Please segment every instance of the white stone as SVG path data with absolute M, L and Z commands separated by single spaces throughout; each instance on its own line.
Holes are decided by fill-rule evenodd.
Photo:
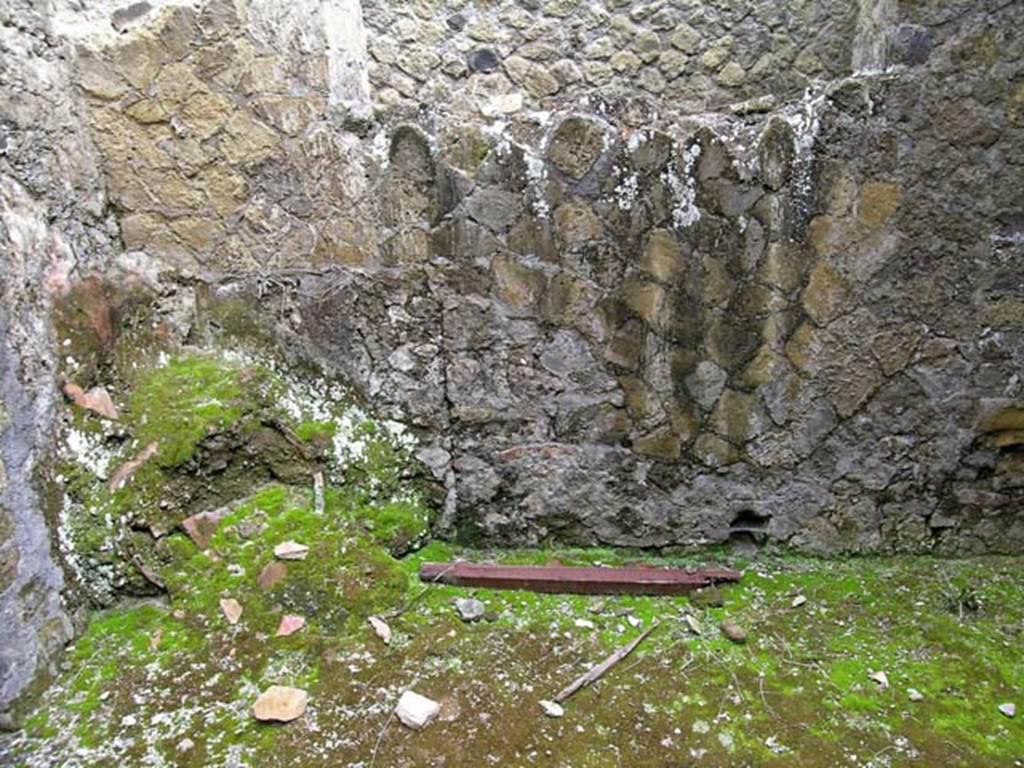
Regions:
M 389 626 L 384 620 L 377 616 L 369 616 L 368 621 L 376 634 L 386 645 L 391 643 L 392 636 L 392 632 Z
M 547 716 L 554 718 L 561 718 L 564 714 L 564 708 L 559 704 L 555 702 L 547 700 L 541 700 L 539 703 Z
M 455 605 L 456 609 L 463 621 L 469 622 L 476 621 L 483 617 L 485 611 L 485 607 L 484 603 L 478 600 L 470 598 L 460 598 L 455 600 Z
M 1014 718 L 1016 714 L 1016 707 L 1014 703 L 1006 702 L 1008 703 L 1003 703 L 998 706 L 998 710 L 1002 714 L 1008 718 Z
M 423 729 L 437 717 L 440 711 L 440 705 L 436 702 L 412 691 L 405 691 L 402 695 L 396 708 L 395 713 L 403 725 L 415 730 Z
M 908 691 L 908 697 L 910 701 L 917 702 L 924 700 L 924 695 L 916 689 L 910 688 Z

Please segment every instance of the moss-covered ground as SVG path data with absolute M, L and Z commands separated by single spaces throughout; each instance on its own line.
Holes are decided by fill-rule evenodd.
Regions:
M 862 559 L 832 562 L 780 557 L 745 560 L 720 552 L 702 559 L 743 567 L 744 579 L 735 586 L 678 598 L 560 596 L 421 585 L 416 577 L 421 562 L 455 559 L 616 564 L 638 561 L 694 566 L 695 559 L 664 560 L 611 550 L 470 552 L 435 542 L 400 560 L 374 537 L 369 521 L 383 508 L 353 504 L 347 495 L 330 491 L 323 515 L 313 512 L 310 489 L 270 484 L 255 492 L 222 521 L 209 550 L 201 552 L 180 532 L 168 537 L 169 560 L 162 573 L 170 594 L 166 601 L 139 602 L 98 614 L 70 651 L 62 674 L 20 734 L 0 745 L 0 764 L 30 766 L 484 766 L 570 766 L 574 768 L 701 766 L 1013 766 L 1024 760 L 1024 718 L 1009 719 L 997 710 L 1004 701 L 1024 705 L 1024 577 L 1019 560 Z M 662 624 L 632 657 L 568 702 L 561 719 L 547 718 L 538 704 L 656 620 Z M 305 717 L 286 725 L 263 725 L 250 718 L 250 707 L 261 690 L 274 682 L 307 688 L 311 703 Z M 441 718 L 423 732 L 408 731 L 392 715 L 397 696 L 408 687 L 442 702 Z M 310 546 L 306 560 L 289 562 L 284 579 L 264 590 L 256 584 L 276 545 L 287 539 Z M 467 625 L 458 618 L 451 600 L 472 594 L 487 603 L 487 620 Z M 274 636 L 281 615 L 301 614 L 309 623 L 290 638 Z M 747 644 L 732 645 L 718 629 L 727 618 L 749 631 Z M 239 624 L 230 627 L 218 606 L 228 596 L 244 606 Z M 385 646 L 365 619 L 383 615 L 395 634 Z M 699 636 L 684 619 L 687 613 L 697 621 Z M 871 678 L 884 671 L 888 688 Z

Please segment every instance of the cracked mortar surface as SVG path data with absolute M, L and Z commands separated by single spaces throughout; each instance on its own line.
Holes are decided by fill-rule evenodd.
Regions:
M 410 425 L 443 503 L 436 532 L 478 544 L 594 543 L 666 548 L 736 540 L 777 543 L 812 553 L 925 552 L 1022 552 L 1024 293 L 1016 264 L 1024 254 L 1022 18 L 1016 3 L 805 3 L 800 14 L 764 3 L 373 2 L 212 3 L 95 4 L 87 14 L 59 1 L 41 12 L 27 2 L 4 7 L 0 174 L 5 246 L 18 257 L 4 262 L 5 360 L 2 395 L 11 425 L 4 434 L 9 525 L 0 528 L 0 565 L 16 561 L 17 582 L 0 584 L 20 630 L 1 646 L 3 705 L 15 700 L 68 634 L 59 574 L 45 548 L 43 499 L 62 495 L 44 471 L 56 430 L 58 372 L 85 387 L 102 383 L 103 368 L 53 334 L 49 308 L 86 280 L 142 284 L 175 344 L 227 329 L 256 336 L 290 364 L 312 365 L 352 387 L 378 414 Z

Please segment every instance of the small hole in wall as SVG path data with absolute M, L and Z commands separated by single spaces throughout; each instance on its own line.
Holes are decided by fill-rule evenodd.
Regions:
M 767 526 L 771 515 L 762 515 L 752 510 L 743 510 L 736 515 L 730 526 L 728 540 L 730 544 L 742 549 L 756 548 L 766 543 L 768 537 Z

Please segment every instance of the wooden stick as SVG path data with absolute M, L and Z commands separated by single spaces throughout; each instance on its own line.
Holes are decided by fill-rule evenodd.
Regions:
M 325 497 L 324 492 L 325 484 L 323 471 L 319 469 L 313 473 L 314 505 L 314 510 L 316 514 L 323 515 L 325 508 Z
M 579 677 L 555 696 L 554 700 L 557 704 L 564 702 L 580 690 L 590 685 L 598 680 L 611 669 L 633 652 L 637 646 L 653 632 L 662 622 L 657 621 L 627 645 L 617 650 L 600 663 Z

